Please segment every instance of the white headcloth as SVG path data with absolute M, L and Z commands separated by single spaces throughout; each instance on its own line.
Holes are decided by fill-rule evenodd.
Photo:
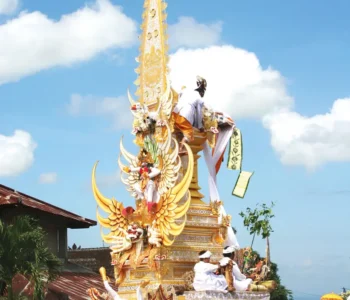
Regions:
M 236 249 L 236 247 L 232 246 L 230 246 L 225 249 L 223 249 L 223 254 L 228 254 L 233 253 Z
M 200 260 L 201 259 L 210 258 L 212 255 L 213 254 L 209 251 L 207 251 L 201 255 L 199 255 Z

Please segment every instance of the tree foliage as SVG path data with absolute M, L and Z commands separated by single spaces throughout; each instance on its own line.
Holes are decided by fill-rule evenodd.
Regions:
M 270 221 L 274 216 L 272 209 L 275 205 L 272 201 L 270 208 L 266 204 L 258 205 L 253 211 L 250 207 L 246 209 L 246 213 L 242 212 L 239 214 L 243 219 L 244 225 L 249 231 L 253 238 L 252 242 L 251 247 L 253 246 L 254 238 L 256 235 L 260 236 L 268 241 L 270 236 L 273 231 L 271 226 Z M 273 280 L 277 283 L 278 287 L 271 293 L 270 300 L 293 300 L 292 291 L 288 289 L 283 285 L 281 284 L 281 280 L 278 274 L 278 267 L 276 263 L 270 262 L 269 269 L 270 267 L 270 271 L 268 275 L 268 280 Z M 252 253 L 259 256 L 257 252 L 253 251 Z
M 0 280 L 6 283 L 8 291 L 8 299 L 15 299 L 12 287 L 12 280 L 16 274 L 20 274 L 24 276 L 30 281 L 34 288 L 33 298 L 39 300 L 44 299 L 45 285 L 56 278 L 59 274 L 61 263 L 59 259 L 46 247 L 46 233 L 38 224 L 35 220 L 27 216 L 22 216 L 14 219 L 12 223 L 7 225 L 0 220 Z
M 281 284 L 281 280 L 279 275 L 278 274 L 278 268 L 277 264 L 271 262 L 270 267 L 270 272 L 268 276 L 269 280 L 274 280 L 278 285 L 276 289 L 271 293 L 270 300 L 293 300 L 293 298 L 292 291 L 288 289 L 283 285 Z
M 343 292 L 339 295 L 344 299 L 342 300 L 347 300 L 348 298 L 349 296 L 350 298 L 350 290 L 345 290 L 347 289 L 343 288 Z
M 254 241 L 255 235 L 261 235 L 263 239 L 269 237 L 273 230 L 270 224 L 270 221 L 274 216 L 272 209 L 274 205 L 273 201 L 269 208 L 266 204 L 258 205 L 253 211 L 249 206 L 246 210 L 246 213 L 240 211 L 239 215 L 245 220 L 243 222 L 245 227 L 248 229 L 250 233 L 253 237 L 252 246 Z

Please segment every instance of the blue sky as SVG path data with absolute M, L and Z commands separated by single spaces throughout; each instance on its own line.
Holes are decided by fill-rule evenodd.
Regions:
M 276 201 L 271 248 L 272 259 L 278 263 L 283 282 L 294 291 L 317 295 L 338 290 L 350 280 L 350 235 L 347 229 L 350 189 L 348 177 L 350 154 L 350 92 L 348 82 L 350 75 L 350 21 L 347 14 L 350 8 L 348 1 L 327 2 L 311 1 L 217 1 L 179 0 L 169 2 L 168 13 L 171 53 L 172 80 L 177 86 L 188 80 L 187 75 L 199 72 L 208 79 L 208 96 L 231 114 L 244 134 L 244 169 L 255 173 L 245 199 L 233 198 L 231 193 L 237 174 L 224 168 L 219 175 L 219 188 L 227 209 L 233 216 L 233 224 L 238 230 L 238 238 L 241 245 L 248 245 L 252 239 L 243 227 L 239 212 L 258 203 Z M 40 0 L 22 0 L 14 12 L 0 11 L 0 35 L 2 42 L 0 53 L 0 183 L 94 220 L 96 207 L 90 188 L 91 168 L 96 160 L 101 160 L 98 169 L 99 182 L 104 193 L 127 203 L 133 203 L 124 188 L 118 181 L 118 141 L 124 134 L 127 147 L 135 151 L 130 133 L 131 127 L 127 113 L 126 88 L 132 87 L 137 75 L 132 71 L 137 65 L 134 59 L 138 54 L 137 30 L 141 21 L 142 1 L 101 1 L 99 8 L 95 2 L 74 1 L 56 2 Z M 70 230 L 69 244 L 76 243 L 84 247 L 102 246 L 98 227 L 88 230 Z M 202 161 L 201 184 L 206 195 L 206 170 Z M 260 251 L 264 251 L 264 242 L 257 239 L 256 244 Z M 15 130 L 24 130 L 28 135 L 19 135 L 14 139 Z M 38 27 L 22 22 L 27 16 Z M 116 6 L 122 6 L 122 13 Z M 73 35 L 72 28 L 78 29 Z

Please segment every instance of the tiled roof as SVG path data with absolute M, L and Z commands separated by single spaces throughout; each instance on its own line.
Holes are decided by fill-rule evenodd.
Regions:
M 53 295 L 68 296 L 68 300 L 90 300 L 87 290 L 91 288 L 96 288 L 101 294 L 106 292 L 100 275 L 92 272 L 90 270 L 82 268 L 73 264 L 69 264 L 65 266 L 65 267 L 59 278 L 49 284 L 48 287 L 49 293 L 46 298 L 49 299 L 57 299 L 57 296 Z M 28 282 L 28 281 L 24 276 L 20 275 L 16 275 L 13 281 L 14 289 L 16 293 L 24 289 Z M 32 295 L 33 291 L 32 285 L 30 286 L 22 293 L 28 296 Z M 109 285 L 115 290 L 114 284 Z
M 60 216 L 71 221 L 73 221 L 69 227 L 70 228 L 87 228 L 91 226 L 95 226 L 97 224 L 96 221 L 88 219 L 72 213 L 40 200 L 20 192 L 14 190 L 10 188 L 0 184 L 0 206 L 13 206 L 20 205 L 28 207 L 42 211 L 51 214 L 55 215 Z
M 104 266 L 106 269 L 107 275 L 113 277 L 114 273 L 114 269 L 111 263 L 111 258 L 110 253 L 111 251 L 109 247 L 104 247 L 100 248 L 85 248 L 78 250 L 68 250 L 68 262 L 90 269 L 94 272 L 98 273 L 101 266 Z
M 70 300 L 79 300 L 92 299 L 88 295 L 87 290 L 90 288 L 96 288 L 102 293 L 106 292 L 101 278 L 98 274 L 92 273 L 63 272 L 59 278 L 53 282 L 49 284 L 49 290 L 56 293 L 68 295 Z M 113 287 L 113 284 L 110 285 Z

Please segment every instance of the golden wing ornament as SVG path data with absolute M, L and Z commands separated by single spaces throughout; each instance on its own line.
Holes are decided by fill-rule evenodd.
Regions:
M 167 132 L 168 130 L 167 137 L 168 137 L 165 143 L 160 146 L 158 151 L 159 161 L 159 166 L 158 166 L 161 171 L 160 176 L 158 182 L 158 191 L 160 195 L 167 193 L 169 189 L 173 188 L 178 178 L 178 174 L 181 167 L 181 160 L 179 156 L 179 147 L 178 143 L 175 139 L 171 137 L 171 131 L 169 126 L 166 122 Z M 172 150 L 171 146 L 172 142 L 174 146 Z
M 162 195 L 157 207 L 155 215 L 155 226 L 162 236 L 162 242 L 164 246 L 168 246 L 172 245 L 176 236 L 180 235 L 186 223 L 186 214 L 189 208 L 191 201 L 191 197 L 188 191 L 191 181 L 193 175 L 194 161 L 193 153 L 188 145 L 184 144 L 185 147 L 188 153 L 188 166 L 186 172 L 180 182 L 171 189 L 165 194 Z
M 127 191 L 131 194 L 132 197 L 136 198 L 137 194 L 135 188 L 135 184 L 139 181 L 139 177 L 138 173 L 134 172 L 128 172 L 128 166 L 124 165 L 119 156 L 118 160 L 118 164 L 121 170 L 122 174 L 121 179 L 122 183 L 126 186 Z M 121 153 L 126 161 L 129 163 L 129 166 L 138 167 L 139 161 L 137 157 L 128 152 L 125 148 L 123 144 L 123 140 L 121 138 L 120 145 L 120 149 Z M 127 177 L 123 177 L 126 173 Z
M 99 208 L 109 214 L 107 218 L 102 218 L 97 209 L 97 219 L 101 226 L 105 228 L 110 229 L 110 234 L 105 235 L 101 232 L 102 239 L 107 243 L 111 244 L 115 242 L 115 237 L 121 237 L 125 235 L 120 229 L 127 231 L 128 221 L 122 214 L 124 207 L 122 203 L 114 199 L 109 199 L 102 195 L 97 186 L 95 177 L 96 169 L 98 162 L 96 162 L 93 168 L 92 175 L 92 186 L 93 194 Z

